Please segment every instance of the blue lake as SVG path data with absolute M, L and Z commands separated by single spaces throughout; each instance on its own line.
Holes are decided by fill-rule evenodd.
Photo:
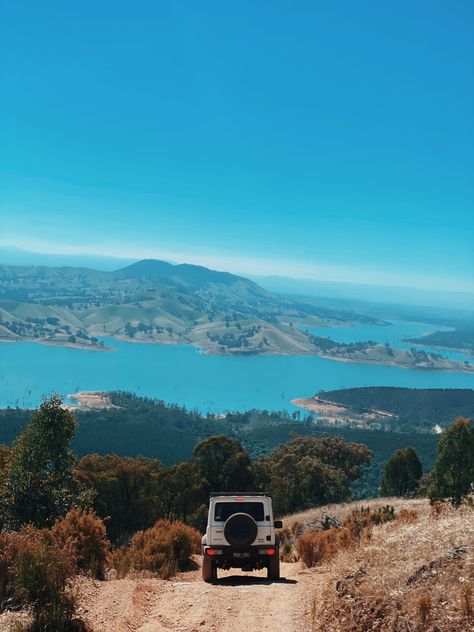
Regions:
M 422 350 L 434 352 L 457 361 L 472 360 L 472 358 L 461 352 L 447 349 L 431 348 L 409 342 L 403 342 L 404 339 L 417 338 L 436 331 L 447 331 L 451 328 L 423 323 L 393 320 L 389 326 L 377 326 L 366 324 L 360 324 L 350 327 L 329 328 L 319 327 L 301 327 L 317 336 L 326 337 L 341 343 L 348 343 L 371 340 L 381 344 L 389 343 L 393 348 L 407 349 L 414 347 Z
M 341 362 L 310 356 L 209 356 L 188 345 L 165 345 L 128 343 L 106 338 L 106 344 L 113 348 L 114 352 L 89 351 L 30 343 L 0 343 L 0 407 L 11 406 L 31 407 L 37 405 L 43 395 L 55 391 L 65 395 L 84 390 L 129 390 L 145 396 L 156 397 L 207 412 L 220 412 L 253 408 L 264 408 L 272 410 L 294 409 L 290 402 L 293 398 L 311 395 L 322 388 L 326 390 L 343 387 L 383 385 L 414 387 L 445 387 L 474 388 L 474 375 L 411 370 L 385 366 Z M 410 333 L 406 334 L 407 323 L 395 323 L 392 327 L 364 326 L 364 333 L 359 327 L 322 330 L 326 336 L 356 336 L 354 340 L 390 341 L 394 344 L 407 335 L 418 335 L 435 329 L 430 326 L 411 323 Z

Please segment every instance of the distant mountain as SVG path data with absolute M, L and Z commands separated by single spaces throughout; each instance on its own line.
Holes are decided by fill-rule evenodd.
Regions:
M 68 254 L 40 253 L 25 250 L 20 248 L 9 246 L 0 246 L 0 265 L 11 266 L 53 266 L 86 267 L 106 271 L 112 271 L 122 266 L 126 266 L 134 261 L 133 259 L 110 257 L 111 256 Z
M 271 293 L 260 287 L 254 282 L 242 277 L 226 272 L 217 271 L 201 266 L 186 264 L 179 264 L 175 265 L 161 260 L 147 259 L 132 264 L 115 272 L 115 277 L 119 279 L 136 278 L 144 280 L 148 279 L 152 282 L 170 283 L 174 285 L 190 286 L 195 288 L 211 284 L 222 284 L 228 286 L 239 284 L 246 287 L 249 292 L 253 292 L 257 296 L 272 297 Z
M 278 276 L 265 276 L 249 275 L 251 279 L 266 289 L 273 292 L 278 293 L 324 298 L 341 299 L 348 301 L 365 301 L 412 306 L 454 308 L 459 309 L 474 310 L 474 291 L 468 292 L 437 290 L 428 290 L 416 288 L 323 281 L 308 279 L 301 279 Z

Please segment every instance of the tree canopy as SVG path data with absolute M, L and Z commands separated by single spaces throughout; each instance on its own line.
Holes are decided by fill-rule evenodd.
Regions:
M 75 458 L 69 446 L 76 430 L 76 422 L 73 414 L 62 406 L 61 398 L 56 394 L 46 400 L 33 412 L 30 423 L 19 436 L 9 454 L 8 467 L 4 470 L 3 482 L 0 486 L 0 501 L 1 523 L 10 528 L 17 528 L 24 524 L 30 523 L 39 527 L 49 526 L 57 518 L 65 515 L 72 505 L 81 503 L 81 493 L 72 476 L 72 469 L 75 462 Z
M 438 455 L 433 472 L 433 482 L 430 492 L 430 498 L 435 499 L 449 498 L 453 505 L 458 506 L 464 497 L 473 491 L 474 485 L 474 426 L 471 420 L 461 417 L 455 420 L 450 428 L 443 434 L 438 446 Z
M 360 466 L 370 461 L 372 454 L 366 446 L 345 442 L 342 438 L 326 436 L 321 437 L 292 435 L 290 441 L 281 445 L 268 455 L 260 457 L 255 466 L 258 485 L 273 495 L 275 513 L 282 514 L 332 502 L 342 502 L 351 496 L 350 483 L 361 475 Z
M 401 497 L 413 494 L 417 488 L 422 474 L 422 464 L 415 450 L 411 447 L 407 447 L 394 452 L 388 461 L 385 467 L 381 485 L 380 496 L 397 496 Z

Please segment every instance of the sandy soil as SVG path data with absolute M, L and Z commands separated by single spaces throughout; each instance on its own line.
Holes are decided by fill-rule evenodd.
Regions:
M 319 400 L 318 398 L 310 397 L 308 398 L 300 398 L 291 400 L 291 403 L 297 406 L 328 417 L 346 415 L 348 414 L 348 410 L 345 406 L 332 402 Z
M 200 570 L 178 575 L 172 580 L 166 581 L 153 578 L 122 579 L 100 582 L 83 579 L 80 588 L 82 602 L 78 615 L 90 621 L 95 632 L 167 632 L 171 631 L 184 632 L 210 631 L 215 632 L 303 632 L 309 606 L 307 600 L 309 574 L 313 575 L 311 582 L 311 590 L 315 587 L 314 574 L 302 569 L 299 563 L 281 563 L 282 580 L 272 582 L 266 579 L 266 572 L 244 573 L 235 568 L 227 572 L 219 571 L 218 579 L 210 585 L 200 579 Z
M 75 410 L 79 407 L 82 409 L 102 409 L 119 408 L 111 403 L 107 393 L 94 391 L 85 391 L 68 395 L 67 397 L 78 402 L 78 405 L 66 405 L 65 408 L 71 410 Z
M 291 403 L 299 407 L 317 414 L 324 420 L 324 423 L 333 424 L 354 424 L 363 427 L 374 421 L 387 420 L 396 417 L 393 413 L 381 410 L 373 409 L 369 412 L 361 413 L 356 413 L 349 408 L 338 403 L 316 397 L 310 397 L 308 398 L 298 398 L 291 401 Z

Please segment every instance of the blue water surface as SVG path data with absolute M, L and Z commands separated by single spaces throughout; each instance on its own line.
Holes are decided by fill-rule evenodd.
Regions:
M 106 338 L 105 343 L 115 351 L 106 352 L 51 346 L 28 342 L 0 344 L 0 406 L 36 407 L 42 396 L 54 391 L 64 395 L 86 390 L 128 390 L 144 396 L 156 397 L 205 412 L 219 412 L 257 408 L 272 410 L 293 410 L 291 400 L 298 397 L 309 396 L 321 389 L 327 390 L 344 387 L 386 385 L 412 387 L 447 387 L 474 388 L 474 375 L 470 374 L 413 370 L 387 366 L 350 363 L 325 359 L 314 356 L 206 356 L 190 345 L 170 345 L 131 343 Z M 353 333 L 356 328 L 340 329 L 324 329 L 325 334 L 335 339 L 344 332 L 348 335 L 357 335 L 357 340 L 370 339 L 385 342 L 375 335 L 390 336 L 385 339 L 392 342 L 405 336 L 405 327 L 396 323 L 391 327 L 377 327 L 367 336 Z
M 340 343 L 348 343 L 371 340 L 381 344 L 387 343 L 394 348 L 406 349 L 413 348 L 436 353 L 448 358 L 459 361 L 472 360 L 472 355 L 455 350 L 425 346 L 412 342 L 402 342 L 406 339 L 419 338 L 435 331 L 447 331 L 452 328 L 432 324 L 395 320 L 391 320 L 389 325 L 357 324 L 352 326 L 331 328 L 321 327 L 302 327 L 302 329 L 321 337 L 328 337 Z

